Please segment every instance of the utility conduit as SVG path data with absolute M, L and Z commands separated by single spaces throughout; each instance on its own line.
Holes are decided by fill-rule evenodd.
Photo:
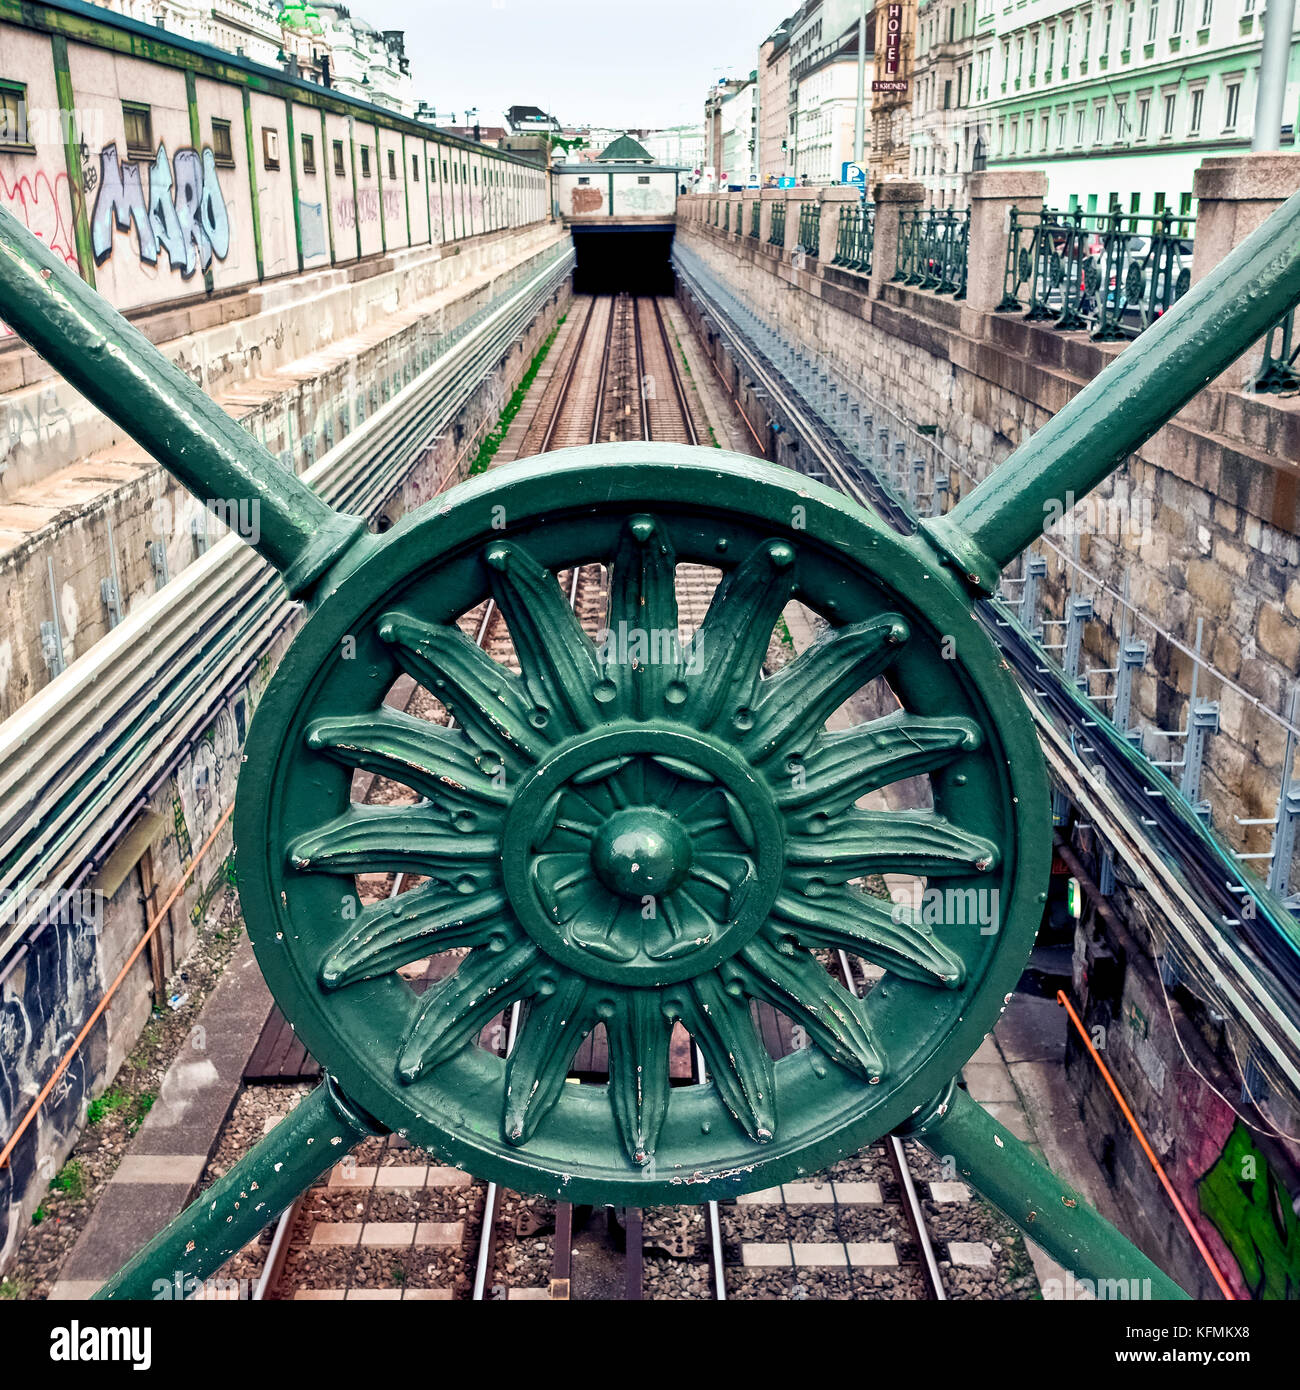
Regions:
M 233 812 L 233 800 L 221 815 L 214 828 L 187 867 L 159 910 L 147 924 L 146 929 L 102 998 L 96 1006 L 71 1045 L 25 1114 L 15 1131 L 0 1151 L 0 1168 L 7 1164 L 11 1154 L 98 1020 L 105 1011 L 120 986 L 174 903 L 183 891 L 194 870 L 204 857 Z
M 1114 1079 L 1091 1040 L 1082 1021 L 1063 990 L 1057 990 L 1057 1000 L 1066 1010 L 1081 1038 L 1085 1047 L 1109 1088 L 1153 1169 L 1225 1299 L 1236 1302 L 1236 1297 L 1205 1243 L 1119 1089 Z

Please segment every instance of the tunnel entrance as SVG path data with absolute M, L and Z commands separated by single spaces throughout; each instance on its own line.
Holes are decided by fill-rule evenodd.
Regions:
M 577 257 L 574 278 L 574 293 L 594 294 L 671 295 L 675 292 L 675 277 L 670 257 L 675 224 L 664 223 L 651 225 L 617 226 L 573 226 L 572 233 Z

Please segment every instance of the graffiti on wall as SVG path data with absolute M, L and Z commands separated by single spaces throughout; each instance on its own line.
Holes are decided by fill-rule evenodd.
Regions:
M 188 280 L 197 269 L 208 270 L 214 257 L 224 261 L 229 251 L 231 228 L 211 149 L 182 148 L 169 160 L 165 144 L 159 144 L 153 163 L 148 166 L 147 192 L 141 176 L 141 165 L 131 161 L 121 164 L 115 141 L 101 149 L 99 177 L 91 223 L 92 248 L 97 265 L 102 263 L 112 254 L 114 229 L 129 234 L 134 224 L 139 259 L 150 267 L 157 264 L 160 249 L 166 252 L 172 268 Z
M 76 270 L 77 261 L 68 178 L 65 172 L 51 177 L 42 171 L 15 177 L 11 181 L 0 169 L 0 202 L 8 212 L 19 220 L 57 256 Z
M 571 204 L 572 214 L 577 215 L 593 213 L 600 210 L 604 201 L 601 189 L 594 186 L 577 186 L 572 189 Z
M 1247 1128 L 1238 1120 L 1234 1125 L 1215 1164 L 1197 1181 L 1200 1209 L 1216 1229 L 1234 1259 L 1244 1282 L 1253 1299 L 1279 1300 L 1300 1298 L 1300 1219 L 1292 1206 L 1292 1199 Z
M 26 959 L 0 988 L 0 1133 L 11 1134 L 78 1033 L 103 989 L 96 924 L 61 912 L 32 940 Z M 74 1138 L 92 1086 L 97 1062 L 101 1066 L 108 1021 L 101 1017 L 91 1035 L 59 1079 L 41 1111 L 39 1124 L 31 1124 L 0 1175 L 0 1259 L 12 1252 L 27 1225 L 21 1220 L 23 1199 L 35 1182 L 43 1184 L 55 1175 L 54 1155 L 63 1153 Z

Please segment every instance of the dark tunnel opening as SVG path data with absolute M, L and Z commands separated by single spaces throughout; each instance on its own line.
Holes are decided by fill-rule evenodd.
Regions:
M 588 294 L 629 293 L 635 295 L 672 295 L 675 290 L 675 277 L 670 258 L 674 229 L 672 224 L 649 226 L 573 227 L 572 232 L 577 257 L 574 275 L 574 292 Z

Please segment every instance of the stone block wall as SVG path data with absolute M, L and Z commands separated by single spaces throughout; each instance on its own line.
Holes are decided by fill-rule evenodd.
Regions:
M 1149 728 L 1183 728 L 1191 689 L 1192 659 L 1199 618 L 1206 662 L 1198 679 L 1197 698 L 1220 701 L 1222 730 L 1210 738 L 1201 793 L 1213 806 L 1215 827 L 1234 848 L 1254 853 L 1269 848 L 1267 827 L 1240 828 L 1232 818 L 1269 817 L 1276 807 L 1285 745 L 1284 720 L 1300 650 L 1300 474 L 1300 401 L 1243 394 L 1218 383 L 1200 394 L 1088 500 L 1040 550 L 1049 565 L 1039 616 L 1060 616 L 1069 590 L 1093 596 L 1098 618 L 1086 628 L 1084 667 L 1114 667 L 1122 613 L 1118 598 L 1125 588 L 1145 621 L 1129 621 L 1129 635 L 1148 641 L 1151 656 L 1134 689 L 1134 723 Z M 936 465 L 947 471 L 954 501 L 1030 437 L 1128 345 L 1091 342 L 1085 333 L 1060 333 L 1020 316 L 979 311 L 948 298 L 886 282 L 873 299 L 867 277 L 811 261 L 798 266 L 783 248 L 728 235 L 695 216 L 704 198 L 687 198 L 679 209 L 678 238 L 781 331 L 817 349 L 864 392 L 933 436 Z M 1151 735 L 1146 749 L 1155 758 L 1178 757 L 1180 748 Z M 1077 533 L 1077 560 L 1100 584 L 1070 570 Z M 1105 694 L 1104 678 L 1096 677 L 1092 690 Z

